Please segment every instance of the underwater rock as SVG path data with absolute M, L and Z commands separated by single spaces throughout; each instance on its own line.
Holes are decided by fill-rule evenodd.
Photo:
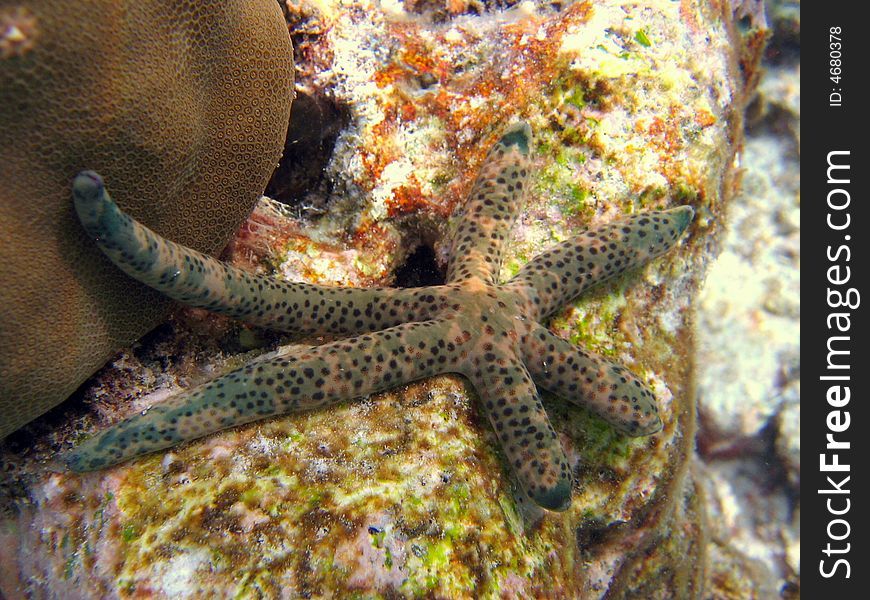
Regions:
M 458 376 L 440 376 L 334 407 L 243 426 L 102 471 L 79 475 L 45 469 L 53 453 L 172 394 L 237 366 L 250 357 L 215 348 L 191 330 L 192 311 L 180 311 L 158 354 L 141 345 L 101 372 L 83 394 L 89 410 L 23 448 L 7 448 L 0 461 L 10 469 L 0 533 L 7 548 L 0 556 L 3 590 L 46 597 L 62 586 L 84 596 L 323 597 L 601 597 L 610 590 L 613 597 L 695 597 L 703 594 L 705 538 L 702 497 L 689 469 L 694 439 L 693 338 L 689 308 L 718 240 L 723 210 L 737 183 L 733 157 L 740 147 L 747 84 L 738 65 L 756 45 L 737 37 L 733 16 L 716 3 L 699 7 L 685 3 L 576 2 L 560 8 L 525 1 L 508 10 L 436 20 L 405 12 L 400 3 L 360 1 L 286 4 L 302 85 L 348 111 L 325 171 L 330 183 L 317 211 L 279 209 L 264 201 L 233 246 L 232 260 L 292 279 L 343 285 L 386 285 L 416 247 L 431 246 L 442 269 L 451 228 L 447 218 L 459 208 L 494 137 L 516 117 L 529 121 L 536 135 L 531 190 L 509 246 L 501 278 L 510 277 L 536 253 L 582 230 L 639 210 L 691 203 L 697 215 L 685 242 L 670 255 L 595 290 L 551 320 L 553 332 L 629 366 L 650 384 L 659 402 L 664 430 L 651 438 L 628 439 L 588 412 L 545 395 L 544 402 L 574 473 L 574 500 L 565 513 L 544 512 L 521 497 L 468 383 Z M 238 337 L 240 325 L 221 328 Z
M 771 470 L 763 460 L 747 460 L 743 456 L 700 466 L 695 470 L 707 500 L 710 548 L 708 556 L 708 587 L 713 597 L 731 599 L 776 597 L 787 581 L 799 574 L 799 512 L 795 513 L 788 496 L 781 493 L 771 493 Z M 797 568 L 793 570 L 792 535 L 797 534 Z M 744 590 L 755 590 L 751 594 Z
M 709 446 L 716 446 L 718 439 L 731 440 L 756 436 L 779 410 L 783 397 L 782 390 L 799 366 L 800 311 L 799 246 L 799 174 L 789 166 L 797 158 L 783 157 L 781 143 L 770 135 L 747 141 L 744 158 L 751 166 L 744 172 L 742 193 L 730 206 L 729 225 L 722 252 L 710 268 L 707 281 L 699 297 L 698 312 L 699 376 L 698 380 L 699 408 L 705 430 L 702 440 Z
M 44 0 L 3 3 L 0 7 L 0 219 L 0 304 L 5 312 L 0 327 L 0 439 L 62 401 L 117 352 L 165 319 L 169 302 L 115 270 L 83 235 L 69 200 L 71 179 L 84 168 L 99 169 L 112 180 L 121 205 L 159 232 L 204 251 L 219 252 L 253 208 L 282 152 L 293 94 L 292 44 L 274 0 L 163 3 L 150 0 L 133 2 Z
M 799 582 L 800 415 L 799 206 L 798 188 L 799 166 L 791 139 L 780 141 L 767 134 L 747 139 L 744 155 L 748 167 L 744 175 L 744 191 L 730 204 L 731 216 L 722 254 L 712 265 L 698 304 L 698 407 L 700 419 L 698 447 L 705 466 L 702 479 L 711 509 L 710 588 L 723 598 L 767 597 Z
M 742 192 L 731 202 L 723 252 L 711 266 L 698 302 L 698 378 L 700 423 L 698 446 L 704 466 L 698 470 L 710 504 L 709 590 L 715 598 L 773 597 L 794 598 L 800 595 L 800 88 L 799 33 L 799 6 L 793 2 L 771 2 L 768 7 L 774 29 L 771 45 L 765 51 L 765 72 L 747 116 L 748 134 L 741 161 L 744 171 Z

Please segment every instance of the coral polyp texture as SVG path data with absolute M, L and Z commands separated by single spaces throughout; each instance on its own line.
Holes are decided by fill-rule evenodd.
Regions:
M 85 229 L 103 252 L 124 272 L 179 301 L 264 326 L 313 334 L 368 334 L 284 353 L 279 357 L 245 366 L 205 385 L 191 395 L 166 401 L 97 435 L 66 455 L 65 460 L 75 470 L 95 469 L 233 426 L 272 416 L 330 405 L 442 373 L 460 373 L 469 379 L 479 395 L 504 452 L 526 493 L 539 505 L 550 510 L 566 510 L 570 504 L 573 481 L 569 464 L 540 400 L 535 384 L 591 409 L 628 435 L 648 435 L 662 428 L 653 392 L 634 373 L 604 358 L 575 347 L 548 331 L 541 323 L 588 288 L 657 257 L 673 247 L 692 220 L 692 207 L 643 212 L 573 237 L 534 259 L 502 286 L 498 282 L 503 246 L 521 207 L 529 175 L 531 131 L 524 122 L 511 127 L 489 152 L 464 207 L 454 237 L 445 285 L 408 289 L 334 288 L 254 276 L 226 266 L 202 254 L 163 239 L 122 212 L 107 193 L 100 176 L 92 172 L 80 173 L 73 186 L 77 213 Z
M 0 302 L 4 312 L 0 327 L 0 439 L 65 399 L 114 354 L 164 320 L 169 305 L 161 296 L 117 273 L 82 233 L 69 204 L 69 180 L 84 168 L 96 168 L 112 179 L 115 190 L 132 198 L 126 209 L 159 232 L 205 252 L 219 252 L 249 213 L 265 187 L 282 150 L 294 91 L 292 45 L 275 0 L 181 1 L 41 0 L 0 3 L 0 250 Z
M 694 412 L 692 301 L 718 240 L 722 209 L 734 190 L 744 104 L 753 79 L 759 34 L 729 12 L 733 4 L 717 2 L 621 1 L 499 3 L 297 0 L 283 3 L 295 49 L 298 89 L 324 117 L 304 139 L 319 147 L 322 173 L 269 187 L 294 193 L 283 208 L 264 198 L 222 259 L 242 271 L 238 293 L 258 274 L 271 276 L 259 303 L 238 308 L 263 319 L 263 328 L 181 305 L 157 332 L 117 357 L 81 390 L 82 399 L 29 429 L 40 432 L 24 447 L 12 436 L 0 456 L 8 477 L 0 492 L 8 511 L 0 519 L 0 589 L 38 597 L 74 587 L 81 597 L 544 598 L 706 598 L 704 498 L 693 476 Z M 260 391 L 277 390 L 278 379 L 257 381 L 256 369 L 318 356 L 329 374 L 297 372 L 298 401 L 352 398 L 356 384 L 384 391 L 308 410 L 258 420 L 92 472 L 45 471 L 59 452 L 82 447 L 81 460 L 123 458 L 118 438 L 89 443 L 134 414 L 162 421 L 169 411 L 192 405 L 212 379 L 234 373 Z M 696 211 L 689 230 L 668 253 L 609 279 L 571 300 L 575 262 L 555 256 L 549 268 L 535 257 L 589 232 L 605 232 L 648 211 L 669 211 L 688 203 Z M 507 126 L 522 119 L 534 130 L 526 165 L 525 202 L 509 206 L 518 213 L 485 225 L 491 244 L 475 217 L 475 177 Z M 654 397 L 661 429 L 653 435 L 626 436 L 631 411 L 595 414 L 595 398 L 571 374 L 582 353 L 628 369 Z M 560 479 L 562 455 L 573 481 L 570 506 L 564 511 L 543 510 L 518 489 Z M 543 417 L 532 395 L 539 396 L 556 438 L 537 422 L 528 460 L 512 457 L 511 419 L 520 407 Z M 449 296 L 396 287 L 422 253 L 435 273 L 450 273 Z M 291 402 L 286 390 L 203 414 L 188 430 Z M 75 218 L 68 184 L 79 170 L 95 169 L 120 208 L 165 238 L 188 245 L 127 210 L 132 198 L 102 166 L 82 164 L 64 180 L 69 217 Z M 275 294 L 302 290 L 301 283 L 323 286 L 295 311 L 276 310 Z M 443 366 L 465 349 L 480 361 L 482 383 Z M 361 329 L 373 345 L 413 351 L 383 361 L 346 339 Z M 656 427 L 650 396 L 637 397 L 642 426 Z M 425 317 L 414 332 L 385 341 L 386 330 Z M 200 281 L 231 294 L 216 265 Z M 515 369 L 513 404 L 502 369 Z M 410 303 L 378 310 L 387 294 Z M 330 296 L 341 304 L 332 311 L 312 308 Z M 530 332 L 526 339 L 498 339 L 502 331 Z M 506 362 L 489 374 L 486 353 Z M 533 289 L 543 292 L 538 306 L 525 304 Z M 301 331 L 330 333 L 275 333 L 275 326 Z M 491 412 L 501 416 L 502 430 L 488 420 Z M 78 224 L 93 253 L 101 252 Z

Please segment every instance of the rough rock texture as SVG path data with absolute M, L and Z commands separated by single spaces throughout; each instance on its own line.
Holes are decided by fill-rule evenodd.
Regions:
M 4 310 L 0 330 L 0 438 L 64 400 L 119 349 L 127 346 L 165 318 L 168 302 L 117 271 L 84 237 L 70 205 L 70 182 L 80 169 L 99 169 L 111 182 L 121 205 L 161 233 L 212 254 L 222 249 L 262 193 L 283 148 L 293 91 L 292 49 L 275 0 L 226 0 L 202 2 L 41 0 L 0 2 L 0 237 L 0 303 Z
M 708 441 L 714 443 L 716 436 L 730 440 L 757 436 L 790 397 L 784 390 L 799 370 L 800 304 L 799 189 L 798 158 L 773 135 L 761 135 L 750 138 L 742 158 L 746 169 L 740 196 L 730 207 L 728 218 L 729 225 L 723 252 L 711 266 L 707 281 L 699 299 L 699 350 L 704 366 L 699 373 L 700 410 L 705 427 L 709 429 Z
M 800 596 L 800 126 L 799 3 L 783 1 L 768 4 L 768 16 L 773 28 L 772 40 L 765 53 L 764 72 L 749 112 L 747 141 L 740 161 L 744 171 L 742 190 L 729 207 L 723 251 L 711 268 L 698 302 L 698 379 L 700 424 L 698 446 L 703 465 L 697 468 L 709 501 L 710 521 L 710 593 L 717 598 L 795 598 Z
M 490 143 L 512 117 L 524 117 L 537 134 L 531 196 L 515 232 L 502 275 L 511 275 L 534 254 L 582 229 L 640 209 L 691 203 L 697 215 L 685 244 L 667 257 L 589 294 L 550 323 L 556 333 L 628 365 L 650 383 L 658 399 L 665 430 L 649 439 L 626 438 L 587 412 L 545 396 L 544 400 L 576 478 L 573 505 L 564 513 L 544 512 L 519 500 L 490 428 L 462 378 L 439 377 L 331 409 L 251 424 L 101 472 L 77 476 L 45 470 L 52 451 L 247 359 L 239 350 L 260 343 L 271 349 L 277 338 L 189 310 L 100 373 L 85 393 L 87 410 L 71 411 L 64 427 L 46 431 L 30 449 L 7 446 L 7 516 L 0 526 L 0 568 L 3 593 L 47 597 L 60 588 L 88 597 L 579 597 L 703 597 L 707 575 L 704 494 L 689 470 L 695 427 L 691 302 L 721 231 L 723 210 L 736 185 L 733 167 L 742 134 L 742 114 L 764 34 L 756 30 L 740 38 L 729 6 L 655 1 L 639 4 L 605 1 L 539 6 L 527 1 L 503 12 L 482 4 L 481 14 L 433 18 L 419 3 L 411 15 L 399 3 L 359 1 L 286 4 L 299 61 L 300 84 L 313 98 L 324 99 L 348 111 L 325 177 L 287 210 L 264 201 L 233 246 L 233 262 L 313 282 L 367 285 L 388 283 L 418 246 L 434 247 L 433 261 L 443 267 L 449 215 L 459 206 Z

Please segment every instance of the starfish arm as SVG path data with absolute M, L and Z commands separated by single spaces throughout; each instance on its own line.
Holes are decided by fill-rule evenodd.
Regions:
M 639 266 L 663 254 L 673 247 L 691 222 L 694 212 L 688 205 L 667 210 L 642 212 L 587 231 L 562 243 L 531 260 L 506 285 L 516 290 L 518 294 L 529 299 L 534 308 L 530 317 L 538 321 L 545 319 L 558 309 L 573 300 L 588 288 L 632 268 Z
M 257 361 L 205 384 L 186 394 L 180 394 L 114 425 L 67 452 L 63 459 L 73 471 L 95 470 L 228 428 L 278 415 L 318 408 L 385 390 L 418 379 L 457 370 L 464 358 L 464 346 L 468 340 L 457 336 L 453 325 L 445 320 L 402 325 L 375 333 L 313 347 L 293 350 L 273 358 Z
M 502 246 L 512 227 L 518 213 L 527 181 L 530 159 L 531 129 L 522 121 L 510 127 L 490 151 L 486 158 L 465 204 L 452 240 L 447 276 L 447 282 L 464 281 L 474 276 L 491 283 L 496 283 L 502 259 Z
M 517 358 L 484 353 L 485 367 L 472 373 L 470 379 L 475 387 L 508 461 L 526 494 L 536 503 L 546 509 L 557 511 L 565 510 L 571 505 L 572 477 L 566 457 L 542 404 L 533 381 L 523 364 Z
M 522 349 L 525 362 L 534 381 L 541 387 L 577 405 L 587 407 L 621 431 L 633 436 L 651 435 L 659 431 L 662 426 L 654 395 L 645 383 L 623 366 L 573 345 L 540 326 L 526 337 Z
M 165 239 L 124 213 L 109 196 L 98 174 L 84 171 L 74 179 L 73 190 L 76 210 L 85 229 L 111 261 L 132 277 L 178 301 L 276 330 L 309 333 L 351 334 L 379 330 L 406 322 L 429 320 L 448 305 L 448 290 L 440 286 L 404 290 L 379 288 L 352 288 L 288 282 L 249 273 L 226 265 L 208 256 Z

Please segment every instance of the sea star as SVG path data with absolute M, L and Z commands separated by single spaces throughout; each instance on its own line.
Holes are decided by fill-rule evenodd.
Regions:
M 467 377 L 477 391 L 508 460 L 527 496 L 543 508 L 560 511 L 571 505 L 572 476 L 566 457 L 546 414 L 535 385 L 591 409 L 629 436 L 650 435 L 662 428 L 653 393 L 637 376 L 618 364 L 574 346 L 547 330 L 542 324 L 553 312 L 592 286 L 658 256 L 673 247 L 694 216 L 690 206 L 662 211 L 642 212 L 583 233 L 534 258 L 504 285 L 497 282 L 504 242 L 514 222 L 525 191 L 530 161 L 531 130 L 522 122 L 510 127 L 490 151 L 472 188 L 452 244 L 445 285 L 405 289 L 357 289 L 288 282 L 250 274 L 162 238 L 123 213 L 109 197 L 99 176 L 91 171 L 78 174 L 72 187 L 80 222 L 104 253 L 126 273 L 179 301 L 272 329 L 319 334 L 363 334 L 322 345 L 292 350 L 273 359 L 257 361 L 118 423 L 68 452 L 65 458 L 72 470 L 92 470 L 254 420 L 319 407 L 382 391 L 415 380 L 453 371 Z

